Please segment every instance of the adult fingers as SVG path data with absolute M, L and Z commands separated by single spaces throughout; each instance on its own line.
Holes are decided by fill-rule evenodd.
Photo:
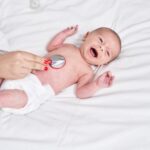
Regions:
M 42 64 L 32 61 L 25 61 L 23 65 L 23 67 L 31 70 L 45 70 L 45 68 L 47 65 L 46 64 Z
M 42 64 L 44 64 L 46 59 L 46 58 L 39 56 L 36 55 L 28 52 L 21 52 L 21 54 L 25 60 L 30 61 L 36 62 Z M 20 55 L 20 57 L 21 57 L 21 56 Z

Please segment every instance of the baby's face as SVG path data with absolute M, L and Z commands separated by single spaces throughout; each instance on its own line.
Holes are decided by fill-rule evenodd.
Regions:
M 111 31 L 105 29 L 101 31 L 96 31 L 88 33 L 87 34 L 85 37 L 84 42 L 82 44 L 80 49 L 82 57 L 90 64 L 93 65 L 101 65 L 106 64 L 118 56 L 120 52 L 120 49 L 121 47 L 117 36 Z

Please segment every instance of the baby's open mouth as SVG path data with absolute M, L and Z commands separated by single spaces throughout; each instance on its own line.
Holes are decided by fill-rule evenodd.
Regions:
M 94 57 L 98 57 L 98 53 L 96 49 L 91 47 L 90 50 L 91 55 Z

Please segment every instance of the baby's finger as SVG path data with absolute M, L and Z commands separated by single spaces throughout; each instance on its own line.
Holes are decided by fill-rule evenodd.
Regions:
M 105 80 L 105 82 L 109 85 L 111 78 L 110 77 L 106 77 Z
M 114 80 L 114 76 L 112 76 L 110 80 L 109 86 L 110 85 L 111 86 L 112 85 Z
M 108 75 L 109 77 L 113 75 L 112 74 L 109 70 L 107 73 L 107 77 Z
M 113 75 L 112 77 L 112 81 L 114 81 L 115 77 Z
M 79 30 L 78 29 L 78 25 L 75 26 L 75 31 Z

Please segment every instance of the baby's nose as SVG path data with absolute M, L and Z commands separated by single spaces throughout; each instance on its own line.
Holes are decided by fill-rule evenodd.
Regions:
M 100 48 L 100 49 L 103 53 L 105 51 L 105 47 L 101 45 Z

